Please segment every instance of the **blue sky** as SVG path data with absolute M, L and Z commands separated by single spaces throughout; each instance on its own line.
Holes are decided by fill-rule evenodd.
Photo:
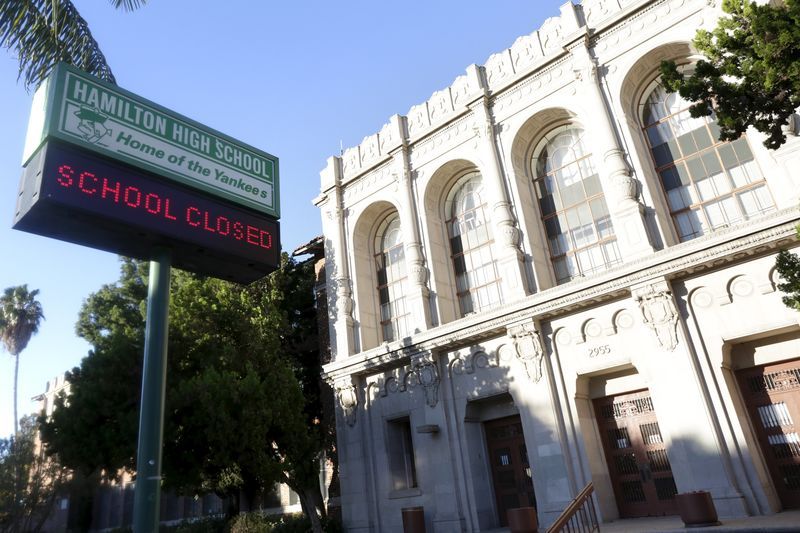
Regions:
M 518 36 L 533 32 L 547 17 L 558 16 L 560 0 L 499 0 L 490 3 L 474 0 L 341 1 L 276 2 L 156 0 L 133 14 L 114 10 L 107 1 L 74 0 L 103 50 L 120 86 L 280 158 L 282 248 L 290 251 L 321 233 L 320 215 L 311 200 L 319 193 L 319 174 L 328 157 L 374 133 L 395 113 L 403 114 L 449 84 L 471 63 L 483 64 L 490 55 L 510 46 Z M 11 230 L 31 96 L 17 80 L 17 63 L 10 52 L 0 49 L 0 108 L 2 115 L 0 134 L 0 288 L 27 283 L 30 289 L 38 288 L 47 319 L 20 358 L 19 413 L 32 412 L 36 406 L 29 399 L 42 392 L 49 379 L 79 364 L 90 347 L 73 333 L 80 305 L 90 293 L 117 279 L 119 264 L 116 255 Z M 6 352 L 0 352 L 0 437 L 13 432 L 12 405 L 13 360 Z

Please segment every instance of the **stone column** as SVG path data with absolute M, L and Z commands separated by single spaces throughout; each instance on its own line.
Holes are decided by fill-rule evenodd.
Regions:
M 439 358 L 430 351 L 411 352 L 411 370 L 415 376 L 415 387 L 422 389 L 426 403 L 419 418 L 423 423 L 412 428 L 415 434 L 416 457 L 425 459 L 417 463 L 418 475 L 421 479 L 421 486 L 426 487 L 425 491 L 435 503 L 435 508 L 429 508 L 425 503 L 425 516 L 430 516 L 434 532 L 458 533 L 463 531 L 462 523 L 463 519 L 457 490 L 453 464 L 456 460 L 452 446 L 448 444 L 455 437 L 448 432 L 446 405 L 441 396 L 443 392 Z
M 429 273 L 425 263 L 420 235 L 418 212 L 413 187 L 413 176 L 411 171 L 406 129 L 406 118 L 395 114 L 390 120 L 391 127 L 397 128 L 400 137 L 403 141 L 399 149 L 392 154 L 393 159 L 397 159 L 400 169 L 397 177 L 399 184 L 399 213 L 403 235 L 405 257 L 408 276 L 408 282 L 406 298 L 412 318 L 412 326 L 415 330 L 408 333 L 423 331 L 431 327 L 430 294 L 428 285 Z
M 747 515 L 746 504 L 729 471 L 723 442 L 718 431 L 718 415 L 714 411 L 711 400 L 694 363 L 694 355 L 688 341 L 685 328 L 668 280 L 661 278 L 631 287 L 631 296 L 639 307 L 641 320 L 638 334 L 641 340 L 636 344 L 639 348 L 633 358 L 634 363 L 647 382 L 678 492 L 709 490 L 717 503 L 717 508 L 732 516 Z
M 601 181 L 614 228 L 621 256 L 626 259 L 630 259 L 643 256 L 653 252 L 653 248 L 648 236 L 644 217 L 644 206 L 640 200 L 641 183 L 633 176 L 632 170 L 625 159 L 625 154 L 620 146 L 612 118 L 602 91 L 597 62 L 591 55 L 587 47 L 589 43 L 585 42 L 571 50 L 574 73 L 580 87 L 580 95 L 584 102 L 584 108 L 590 115 L 586 117 L 582 117 L 585 121 L 587 134 L 591 137 L 591 151 L 595 155 L 601 174 Z
M 496 129 L 489 105 L 487 85 L 481 72 L 476 65 L 471 65 L 467 70 L 468 76 L 477 77 L 479 85 L 484 88 L 484 95 L 470 105 L 475 121 L 475 132 L 477 139 L 477 149 L 480 159 L 485 164 L 481 169 L 485 186 L 484 189 L 491 219 L 497 255 L 496 259 L 502 283 L 503 300 L 507 302 L 521 299 L 527 295 L 527 286 L 524 265 L 524 257 L 519 246 L 520 234 L 512 209 L 504 179 L 497 146 Z
M 515 379 L 510 380 L 509 389 L 520 412 L 530 464 L 532 471 L 540 524 L 546 526 L 555 520 L 575 495 L 575 484 L 570 471 L 569 459 L 565 454 L 565 448 L 561 443 L 567 439 L 561 432 L 562 424 L 558 419 L 559 408 L 557 393 L 550 387 L 554 381 L 545 359 L 545 352 L 538 322 L 530 320 L 509 325 L 506 332 L 517 360 L 524 369 L 524 373 L 515 372 Z
M 328 289 L 328 310 L 330 322 L 331 361 L 346 357 L 355 351 L 352 289 L 348 271 L 341 178 L 342 170 L 341 157 L 330 157 L 326 167 L 321 173 L 322 193 L 315 201 L 315 205 L 321 209 L 323 231 L 325 238 L 326 281 Z
M 363 406 L 363 398 L 360 393 L 361 385 L 350 375 L 335 378 L 332 385 L 335 392 L 337 418 L 336 435 L 339 452 L 339 472 L 342 516 L 344 524 L 348 531 L 356 531 L 360 533 L 367 533 L 375 530 L 370 514 L 374 496 L 370 484 L 370 466 L 371 462 L 366 444 L 364 429 L 366 427 Z

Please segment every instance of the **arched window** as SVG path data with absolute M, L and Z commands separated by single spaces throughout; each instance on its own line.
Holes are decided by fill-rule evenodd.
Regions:
M 535 186 L 548 241 L 551 258 L 558 284 L 577 277 L 601 271 L 621 261 L 611 220 L 597 171 L 583 141 L 584 130 L 574 125 L 566 125 L 555 129 L 542 139 L 534 152 L 531 165 L 535 170 Z
M 476 171 L 463 176 L 451 191 L 446 207 L 448 217 L 447 226 L 456 281 L 456 291 L 462 317 L 501 302 L 499 278 L 491 247 L 493 241 L 491 233 L 489 220 L 486 215 L 486 207 L 481 174 Z
M 378 284 L 377 288 L 380 308 L 380 321 L 383 339 L 388 342 L 401 338 L 409 333 L 409 313 L 406 307 L 406 302 L 405 298 L 407 277 L 403 243 L 399 216 L 395 214 L 386 218 L 379 227 L 375 241 L 375 256 Z
M 692 118 L 688 110 L 691 104 L 676 93 L 668 93 L 657 79 L 645 92 L 640 111 L 641 124 L 648 140 L 656 170 L 660 177 L 673 221 L 681 241 L 689 240 L 714 230 L 774 209 L 774 202 L 745 137 L 732 142 L 718 142 L 719 129 L 713 116 Z

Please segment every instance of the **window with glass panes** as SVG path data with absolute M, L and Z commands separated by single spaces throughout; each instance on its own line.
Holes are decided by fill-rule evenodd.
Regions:
M 573 125 L 565 125 L 550 132 L 540 143 L 534 153 L 532 165 L 535 170 L 535 187 L 547 236 L 551 259 L 558 283 L 564 283 L 576 277 L 588 275 L 604 270 L 621 261 L 614 230 L 597 171 L 586 148 L 583 129 Z
M 375 257 L 378 282 L 377 290 L 379 299 L 380 319 L 383 341 L 391 341 L 400 338 L 409 332 L 409 313 L 406 308 L 405 291 L 407 275 L 404 254 L 404 249 L 399 218 L 396 214 L 385 219 L 380 226 L 377 233 L 375 246 L 376 250 Z
M 501 302 L 500 282 L 495 261 L 492 252 L 492 238 L 489 220 L 486 215 L 486 206 L 481 175 L 476 171 L 462 177 L 456 185 L 449 200 L 447 226 L 456 281 L 456 291 L 462 317 Z
M 719 127 L 713 116 L 692 118 L 689 112 L 690 103 L 675 93 L 668 93 L 657 80 L 650 87 L 641 106 L 641 119 L 656 169 L 663 187 L 673 221 L 681 241 L 689 240 L 714 230 L 775 209 L 773 199 L 745 137 L 732 142 L 719 142 Z

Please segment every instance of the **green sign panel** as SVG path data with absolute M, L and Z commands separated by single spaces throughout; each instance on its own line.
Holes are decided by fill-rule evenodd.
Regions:
M 144 168 L 193 188 L 203 191 L 276 218 L 280 217 L 279 200 L 278 158 L 240 142 L 129 92 L 107 83 L 65 64 L 60 64 L 35 94 L 23 161 L 24 166 L 48 138 L 55 138 L 140 168 Z

